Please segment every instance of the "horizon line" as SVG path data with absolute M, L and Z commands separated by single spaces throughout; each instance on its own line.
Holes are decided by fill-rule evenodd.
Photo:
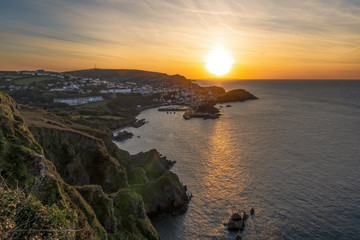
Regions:
M 155 73 L 166 74 L 170 76 L 181 75 L 179 76 L 184 76 L 186 79 L 196 81 L 238 81 L 257 80 L 353 80 L 357 81 L 360 80 L 360 78 L 242 78 L 244 79 L 238 78 L 214 78 L 204 79 L 190 78 L 186 77 L 180 73 L 170 74 L 163 72 L 159 72 L 150 70 L 146 70 L 131 68 L 94 68 L 84 69 L 72 70 L 58 71 L 41 69 L 40 67 L 40 69 L 32 70 L 0 70 L 0 72 L 8 72 L 29 71 L 34 71 L 38 70 L 51 71 L 61 73 L 80 71 L 93 70 L 124 70 L 137 71 L 150 72 Z

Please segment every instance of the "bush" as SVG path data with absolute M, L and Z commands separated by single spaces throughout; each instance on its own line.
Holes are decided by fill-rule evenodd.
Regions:
M 73 223 L 77 222 L 77 215 L 68 208 L 61 209 L 58 205 L 54 204 L 50 206 L 44 205 L 31 194 L 26 195 L 23 191 L 18 188 L 14 189 L 10 189 L 3 180 L 0 184 L 0 239 L 75 239 L 75 232 L 80 230 L 73 230 L 74 225 Z

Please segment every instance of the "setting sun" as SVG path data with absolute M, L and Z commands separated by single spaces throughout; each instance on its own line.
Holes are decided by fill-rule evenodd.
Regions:
M 233 60 L 229 53 L 224 49 L 220 47 L 218 47 L 210 52 L 208 56 L 207 56 L 205 60 L 206 64 L 206 67 L 209 72 L 217 76 L 222 76 L 226 74 L 231 70 L 233 62 Z

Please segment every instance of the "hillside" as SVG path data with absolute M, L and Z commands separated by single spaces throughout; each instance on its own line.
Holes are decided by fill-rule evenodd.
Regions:
M 46 206 L 55 206 L 61 210 L 65 211 L 71 209 L 72 213 L 69 217 L 73 223 L 72 229 L 84 229 L 76 235 L 80 239 L 87 239 L 91 238 L 98 239 L 106 239 L 107 235 L 106 231 L 97 220 L 94 212 L 77 191 L 72 187 L 64 182 L 56 170 L 54 165 L 44 157 L 42 149 L 29 132 L 28 128 L 18 110 L 18 105 L 7 95 L 0 92 L 0 168 L 1 178 L 6 182 L 6 186 L 15 191 L 19 188 L 24 189 L 27 194 L 31 193 Z M 2 229 L 0 238 L 6 237 L 21 238 L 21 232 L 10 232 L 14 229 L 21 228 L 23 218 L 26 217 L 28 212 L 20 212 L 15 215 L 13 229 Z M 4 182 L 0 188 L 0 195 L 3 196 L 9 191 L 4 186 Z M 32 228 L 36 228 L 37 222 L 31 219 L 27 225 Z M 11 207 L 5 205 L 2 210 Z M 7 216 L 0 215 L 2 218 Z
M 97 78 L 108 81 L 117 82 L 126 82 L 128 81 L 142 83 L 151 83 L 156 80 L 169 82 L 167 83 L 172 84 L 184 86 L 189 86 L 194 84 L 191 81 L 180 75 L 170 75 L 163 73 L 153 72 L 140 70 L 122 69 L 89 69 L 87 70 L 81 70 L 64 72 L 64 74 L 68 74 L 81 77 L 87 78 L 91 78 L 95 79 Z
M 55 204 L 61 209 L 72 211 L 77 214 L 72 228 L 81 230 L 75 233 L 75 239 L 160 239 L 148 216 L 156 217 L 167 212 L 174 214 L 182 213 L 186 210 L 189 198 L 186 192 L 186 187 L 181 184 L 176 174 L 169 171 L 169 164 L 156 150 L 131 156 L 128 152 L 118 149 L 106 132 L 72 122 L 65 118 L 59 117 L 38 108 L 18 105 L 7 95 L 0 92 L 1 101 L 0 114 L 1 129 L 0 134 L 1 143 L 0 168 L 1 176 L 9 181 L 9 186 L 13 189 L 18 185 L 33 192 L 36 197 L 43 204 L 51 206 Z

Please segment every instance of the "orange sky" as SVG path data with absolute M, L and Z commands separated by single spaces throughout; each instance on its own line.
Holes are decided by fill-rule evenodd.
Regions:
M 15 0 L 2 3 L 0 10 L 0 70 L 30 70 L 41 69 L 62 71 L 93 68 L 95 64 L 99 68 L 125 68 L 164 72 L 171 74 L 180 74 L 193 79 L 202 79 L 217 78 L 206 71 L 204 60 L 211 50 L 219 45 L 228 50 L 235 61 L 231 72 L 220 78 L 231 79 L 360 79 L 360 3 L 354 0 L 327 0 L 290 1 L 280 0 L 239 1 L 225 0 L 150 0 L 139 1 L 121 0 L 78 0 L 38 1 Z

